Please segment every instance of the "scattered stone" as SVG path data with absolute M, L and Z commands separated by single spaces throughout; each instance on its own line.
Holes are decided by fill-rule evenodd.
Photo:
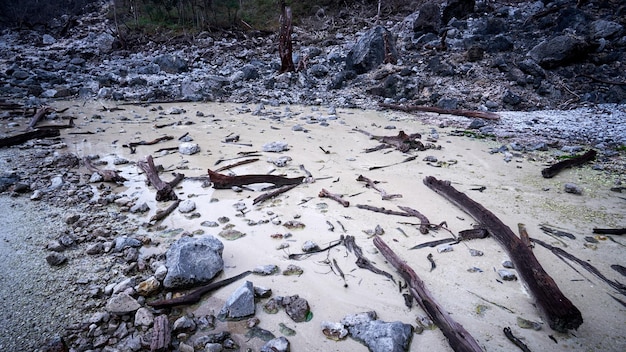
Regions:
M 152 325 L 154 321 L 154 315 L 148 308 L 142 307 L 137 310 L 135 314 L 134 325 L 137 326 L 143 326 L 148 327 Z
M 389 323 L 377 319 L 375 312 L 371 311 L 369 312 L 361 313 L 344 317 L 341 322 L 348 330 L 351 337 L 367 346 L 371 352 L 383 352 L 392 351 L 403 352 L 408 350 L 414 328 L 411 325 L 400 322 L 393 322 Z
M 276 338 L 269 341 L 261 347 L 260 352 L 289 352 L 290 350 L 290 345 L 289 341 L 284 337 L 283 336 Z
M 303 270 L 301 267 L 291 264 L 289 264 L 282 274 L 288 276 L 294 275 L 298 275 L 298 276 L 303 274 Z
M 252 271 L 254 274 L 267 276 L 276 274 L 279 270 L 278 266 L 273 264 L 269 264 L 267 265 L 263 265 L 255 267 Z
M 67 262 L 67 257 L 62 254 L 54 252 L 45 257 L 47 262 L 50 266 L 58 266 L 62 265 Z
M 125 292 L 122 292 L 115 295 L 109 299 L 107 303 L 105 308 L 108 312 L 116 314 L 125 314 L 133 312 L 139 309 L 142 306 L 135 299 Z
M 292 320 L 296 322 L 300 322 L 309 321 L 312 317 L 309 305 L 307 301 L 297 295 L 292 295 L 294 296 L 282 297 L 280 304 L 285 310 L 287 314 Z
M 246 281 L 243 285 L 238 288 L 229 298 L 224 305 L 217 316 L 217 318 L 223 321 L 226 320 L 241 320 L 255 314 L 254 289 L 252 282 Z
M 513 273 L 507 270 L 503 269 L 498 269 L 497 272 L 500 278 L 505 281 L 515 281 L 517 280 L 517 276 Z
M 177 319 L 174 323 L 172 327 L 172 331 L 175 332 L 193 332 L 196 328 L 196 324 L 193 319 L 185 315 Z
M 158 279 L 154 276 L 152 276 L 147 279 L 139 283 L 135 289 L 137 293 L 138 294 L 142 296 L 149 296 L 157 292 L 160 287 L 160 283 Z
M 346 58 L 346 65 L 349 70 L 353 70 L 360 74 L 364 73 L 376 68 L 383 63 L 396 63 L 398 59 L 398 54 L 395 45 L 395 41 L 392 33 L 382 26 L 376 26 L 364 34 L 351 49 Z
M 564 186 L 564 191 L 567 193 L 578 195 L 581 195 L 583 192 L 582 188 L 577 185 L 573 183 L 565 183 Z
M 279 141 L 275 141 L 277 142 L 272 142 L 265 144 L 261 147 L 264 152 L 280 152 L 289 150 L 288 144 L 285 142 Z
M 185 214 L 185 213 L 189 213 L 195 210 L 196 208 L 196 203 L 193 201 L 188 199 L 181 202 L 180 203 L 177 209 L 178 209 L 179 212 Z
M 308 240 L 302 245 L 302 251 L 305 252 L 310 252 L 315 251 L 320 249 L 319 244 L 318 246 L 315 242 Z
M 222 259 L 223 245 L 218 239 L 210 235 L 199 238 L 182 237 L 177 241 L 171 245 L 166 254 L 166 264 L 168 271 L 163 283 L 164 287 L 169 288 L 181 288 L 194 285 L 206 284 L 218 274 L 223 268 L 224 264 Z
M 200 152 L 200 147 L 197 143 L 185 142 L 184 142 L 179 145 L 179 149 L 178 150 L 180 154 L 187 155 L 192 155 L 197 153 Z
M 437 246 L 437 252 L 440 253 L 450 252 L 454 250 L 453 246 L 450 244 L 442 244 L 444 245 Z
M 322 321 L 321 326 L 323 334 L 329 339 L 337 341 L 343 339 L 348 336 L 348 331 L 344 324 L 335 322 Z

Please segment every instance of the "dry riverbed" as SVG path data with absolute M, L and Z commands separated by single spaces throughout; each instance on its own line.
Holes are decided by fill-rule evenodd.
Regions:
M 567 170 L 552 179 L 541 178 L 541 169 L 554 160 L 554 151 L 492 153 L 504 142 L 477 138 L 458 127 L 472 120 L 425 114 L 315 107 L 188 103 L 120 106 L 116 111 L 114 105 L 71 101 L 54 103 L 57 110 L 69 108 L 58 116 L 74 116 L 76 128 L 61 131 L 61 142 L 43 148 L 29 141 L 26 148 L 0 149 L 0 166 L 8 171 L 19 165 L 23 156 L 53 147 L 51 155 L 66 153 L 108 162 L 99 168 L 115 169 L 128 180 L 122 184 L 92 182 L 93 197 L 86 204 L 113 195 L 117 201 L 101 207 L 70 204 L 57 209 L 28 198 L 33 192 L 11 197 L 6 193 L 0 197 L 3 224 L 0 247 L 2 262 L 2 338 L 0 345 L 5 350 L 32 349 L 54 334 L 67 335 L 65 328 L 84 329 L 80 323 L 103 310 L 108 297 L 98 294 L 84 299 L 84 291 L 121 281 L 124 275 L 113 253 L 87 255 L 84 249 L 98 237 L 78 244 L 67 251 L 68 262 L 59 268 L 46 265 L 46 243 L 74 230 L 66 218 L 97 207 L 99 216 L 89 217 L 110 229 L 120 222 L 118 234 L 145 239 L 139 257 L 156 258 L 182 235 L 216 235 L 224 244 L 224 278 L 267 264 L 275 264 L 282 270 L 292 263 L 304 271 L 300 276 L 248 276 L 255 286 L 271 287 L 274 295 L 299 295 L 309 302 L 313 316 L 309 322 L 295 323 L 282 311 L 274 315 L 263 312 L 261 299 L 255 311 L 262 327 L 281 337 L 281 323 L 296 331 L 296 335 L 287 337 L 293 351 L 364 351 L 368 349 L 350 338 L 338 342 L 325 338 L 320 325 L 325 321 L 338 322 L 347 315 L 374 310 L 382 321 L 400 321 L 415 326 L 424 313 L 419 307 L 408 308 L 396 282 L 355 266 L 356 257 L 342 246 L 296 261 L 286 258 L 291 253 L 300 253 L 306 240 L 325 247 L 345 235 L 354 236 L 369 260 L 398 279 L 398 275 L 371 243 L 376 228 L 383 229 L 382 239 L 413 268 L 439 302 L 488 351 L 509 351 L 516 349 L 501 331 L 507 326 L 533 351 L 623 351 L 626 347 L 623 327 L 626 322 L 626 308 L 611 296 L 624 300 L 623 296 L 575 263 L 570 266 L 539 245 L 532 251 L 563 292 L 581 310 L 584 322 L 576 332 L 556 333 L 544 323 L 539 331 L 519 327 L 518 318 L 543 322 L 521 280 L 504 282 L 497 274 L 508 257 L 504 249 L 491 237 L 454 244 L 453 251 L 439 252 L 436 248 L 409 249 L 421 243 L 446 238 L 473 227 L 475 220 L 421 183 L 426 176 L 452 181 L 452 185 L 493 212 L 516 233 L 519 222 L 525 224 L 530 236 L 561 248 L 594 266 L 610 280 L 625 281 L 610 265 L 625 265 L 623 238 L 592 235 L 592 228 L 622 228 L 626 226 L 624 195 L 611 190 L 624 176 L 592 168 L 593 163 Z M 252 152 L 259 155 L 256 161 L 221 172 L 239 175 L 271 173 L 290 177 L 305 176 L 304 167 L 315 180 L 255 206 L 252 201 L 262 193 L 257 187 L 238 191 L 213 189 L 199 180 L 184 180 L 175 190 L 180 200 L 191 200 L 197 208 L 189 214 L 175 211 L 160 222 L 150 222 L 151 217 L 171 203 L 155 202 L 155 192 L 135 163 L 149 154 L 164 168 L 162 179 L 170 181 L 174 172 L 200 179 L 219 167 L 249 158 L 233 159 Z M 395 136 L 400 131 L 422 134 L 419 141 L 432 148 L 404 153 L 392 148 L 366 153 L 365 149 L 379 145 L 362 131 L 378 136 Z M 208 295 L 199 304 L 172 310 L 171 319 L 187 314 L 199 317 L 217 313 L 241 281 Z M 420 211 L 433 223 L 446 222 L 446 228 L 421 234 L 414 218 L 382 214 L 355 207 L 361 205 L 396 210 L 403 205 Z M 440 329 L 428 330 L 414 336 L 409 350 L 451 350 Z M 245 321 L 218 323 L 216 331 L 229 330 L 242 349 L 259 349 L 263 341 L 246 337 Z M 361 175 L 378 182 L 379 189 L 402 196 L 383 201 L 379 192 L 356 180 Z M 177 152 L 183 136 L 199 146 L 200 152 L 188 156 Z M 244 235 L 231 241 L 218 236 L 227 217 L 229 226 Z M 28 125 L 28 117 L 3 123 L 3 132 L 22 130 Z M 92 173 L 82 165 L 71 174 L 79 184 L 88 183 Z M 573 234 L 576 239 L 551 237 L 540 229 L 544 225 Z M 151 140 L 167 136 L 174 137 L 155 145 L 137 145 L 135 154 L 125 144 Z M 347 208 L 331 199 L 317 197 L 322 188 L 350 202 Z M 282 152 L 263 152 L 263 145 L 274 142 L 288 146 Z M 583 194 L 565 193 L 564 184 L 573 182 Z M 148 209 L 145 213 L 129 213 L 131 207 L 145 203 Z M 149 266 L 133 275 L 143 280 L 152 274 Z M 189 342 L 204 332 L 196 331 L 177 338 Z M 283 225 L 291 220 L 305 225 L 300 229 L 289 229 Z M 344 281 L 330 265 L 335 261 L 345 275 Z M 39 289 L 18 282 L 45 282 Z M 431 254 L 436 267 L 432 270 L 427 255 Z M 285 166 L 277 166 L 279 157 L 287 161 Z M 483 256 L 471 256 L 472 250 L 483 252 Z

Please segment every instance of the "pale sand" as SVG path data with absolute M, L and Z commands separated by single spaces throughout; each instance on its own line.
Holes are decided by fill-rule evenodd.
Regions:
M 378 144 L 352 128 L 359 128 L 377 135 L 393 135 L 402 130 L 408 133 L 421 133 L 423 142 L 433 126 L 421 124 L 418 114 L 337 109 L 338 119 L 329 121 L 329 127 L 306 123 L 306 116 L 327 116 L 326 108 L 290 107 L 293 117 L 285 118 L 285 107 L 266 107 L 266 117 L 237 112 L 241 105 L 192 103 L 180 104 L 161 104 L 165 113 L 171 107 L 183 107 L 187 112 L 180 115 L 163 115 L 140 106 L 123 106 L 123 111 L 99 112 L 100 105 L 66 102 L 54 107 L 71 107 L 64 115 L 73 115 L 80 130 L 95 131 L 100 126 L 106 131 L 94 135 L 64 136 L 70 151 L 82 156 L 95 153 L 111 161 L 113 154 L 134 161 L 152 153 L 156 163 L 187 176 L 200 176 L 229 162 L 214 166 L 217 159 L 235 157 L 238 152 L 260 150 L 265 142 L 286 141 L 291 150 L 280 153 L 264 153 L 260 161 L 232 169 L 237 175 L 266 173 L 276 167 L 265 160 L 287 154 L 294 161 L 273 173 L 301 177 L 301 163 L 317 178 L 326 178 L 300 187 L 258 206 L 251 203 L 261 192 L 202 189 L 199 182 L 184 181 L 177 191 L 181 199 L 194 199 L 201 217 L 191 220 L 176 211 L 161 223 L 169 229 L 181 228 L 189 232 L 200 230 L 216 236 L 220 228 L 201 227 L 200 222 L 227 216 L 246 237 L 224 243 L 225 272 L 222 279 L 263 264 L 277 264 L 282 270 L 292 263 L 304 268 L 303 276 L 248 276 L 255 285 L 272 288 L 274 295 L 299 295 L 309 301 L 314 316 L 310 322 L 295 323 L 282 311 L 272 316 L 263 312 L 261 303 L 256 306 L 261 327 L 280 335 L 278 324 L 282 322 L 298 332 L 290 339 L 292 351 L 367 351 L 366 347 L 350 338 L 337 342 L 326 339 L 319 328 L 322 321 L 340 321 L 345 315 L 374 310 L 383 321 L 400 321 L 415 325 L 415 318 L 424 314 L 420 308 L 407 309 L 396 283 L 355 266 L 356 257 L 341 246 L 300 261 L 287 260 L 287 253 L 299 253 L 305 240 L 313 240 L 323 248 L 343 234 L 355 236 L 366 256 L 380 268 L 398 277 L 393 267 L 386 263 L 364 231 L 380 225 L 386 232 L 381 238 L 418 273 L 439 303 L 463 325 L 486 351 L 516 351 L 501 331 L 506 325 L 534 351 L 626 351 L 626 309 L 608 295 L 624 298 L 574 263 L 582 276 L 541 246 L 533 249 L 538 259 L 566 295 L 582 312 L 584 324 L 571 334 L 558 334 L 545 325 L 540 332 L 517 327 L 517 316 L 538 322 L 542 319 L 520 281 L 499 283 L 495 272 L 508 257 L 503 248 L 491 238 L 456 245 L 453 252 L 439 253 L 433 248 L 407 250 L 418 243 L 451 236 L 442 230 L 423 236 L 414 226 L 397 224 L 402 221 L 419 222 L 415 219 L 386 215 L 358 209 L 356 203 L 396 210 L 399 204 L 419 210 L 435 224 L 445 220 L 453 233 L 470 228 L 476 221 L 421 183 L 429 175 L 446 180 L 493 212 L 517 234 L 517 223 L 525 223 L 531 236 L 561 247 L 560 243 L 539 231 L 539 224 L 546 223 L 577 235 L 577 240 L 562 239 L 569 245 L 563 249 L 594 265 L 610 279 L 625 281 L 609 265 L 624 264 L 624 247 L 610 241 L 600 241 L 595 250 L 583 246 L 593 227 L 626 227 L 624 200 L 609 190 L 614 178 L 586 167 L 568 170 L 552 179 L 542 179 L 540 171 L 545 165 L 517 157 L 507 164 L 501 155 L 487 152 L 501 143 L 448 135 L 452 128 L 438 129 L 440 150 L 421 151 L 415 161 L 368 172 L 369 167 L 403 161 L 409 155 L 390 149 L 365 154 L 363 150 Z M 113 189 L 148 203 L 152 211 L 139 218 L 144 222 L 167 204 L 155 204 L 153 188 L 145 187 L 145 176 L 134 166 L 116 166 L 130 180 L 126 186 Z M 442 351 L 451 350 L 440 329 L 413 336 L 411 351 Z M 223 303 L 241 282 L 217 291 L 199 304 L 184 310 L 196 314 L 217 313 Z M 178 146 L 177 138 L 188 132 L 201 147 L 201 153 L 187 157 L 174 152 L 164 156 L 154 153 L 159 148 Z M 292 231 L 269 223 L 250 227 L 244 220 L 270 219 L 276 215 L 283 223 L 298 216 L 307 228 Z M 361 174 L 379 182 L 384 191 L 402 194 L 402 198 L 383 201 L 376 191 L 355 180 Z M 121 144 L 160 137 L 171 134 L 175 140 L 151 146 L 139 146 L 135 155 Z M 175 238 L 142 228 L 139 234 L 147 233 L 162 244 L 145 252 L 164 251 Z M 330 199 L 316 197 L 322 188 L 342 195 L 352 204 L 347 209 Z M 582 197 L 562 192 L 564 182 L 574 182 L 585 189 Z M 348 287 L 323 261 L 336 259 L 346 276 Z M 428 165 L 422 159 L 429 154 L 455 165 L 438 168 Z M 284 240 L 272 239 L 271 234 L 292 232 L 287 250 L 276 249 Z M 230 134 L 239 134 L 241 143 L 250 143 L 252 147 L 221 143 Z M 153 125 L 192 120 L 196 124 L 155 129 Z M 247 207 L 245 218 L 236 217 L 235 202 L 244 202 Z M 258 339 L 237 338 L 243 345 L 257 347 L 263 343 Z M 245 332 L 244 322 L 227 323 L 230 330 Z M 483 257 L 470 257 L 469 247 L 485 252 Z M 432 253 L 437 266 L 431 273 L 427 254 Z M 482 300 L 475 295 L 509 308 L 514 314 Z M 292 131 L 295 124 L 301 124 L 308 132 Z M 477 315 L 477 305 L 487 305 L 488 310 Z M 475 266 L 485 271 L 473 274 L 466 270 Z M 468 190 L 485 185 L 484 193 Z M 165 181 L 172 178 L 170 171 L 162 176 Z M 101 120 L 91 119 L 96 113 L 102 116 Z M 336 227 L 330 232 L 328 220 Z M 196 110 L 206 114 L 196 118 Z M 390 124 L 397 129 L 383 129 Z M 558 344 L 547 336 L 555 336 Z

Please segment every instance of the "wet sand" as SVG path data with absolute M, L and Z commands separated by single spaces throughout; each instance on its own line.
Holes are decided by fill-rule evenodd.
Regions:
M 626 309 L 608 295 L 624 298 L 574 263 L 577 272 L 541 246 L 534 249 L 535 256 L 569 299 L 581 310 L 584 322 L 577 331 L 567 334 L 557 333 L 544 324 L 541 331 L 519 328 L 516 323 L 517 316 L 534 321 L 543 321 L 521 281 L 500 281 L 495 271 L 502 268 L 502 261 L 509 259 L 504 249 L 492 238 L 455 244 L 453 252 L 440 253 L 434 248 L 408 250 L 419 243 L 450 237 L 445 229 L 422 235 L 415 226 L 400 223 L 420 220 L 357 209 L 357 203 L 399 211 L 398 206 L 412 207 L 427 216 L 433 224 L 445 221 L 454 235 L 475 225 L 474 219 L 421 183 L 426 175 L 451 181 L 453 186 L 490 210 L 517 233 L 517 223 L 525 223 L 530 236 L 560 247 L 597 267 L 608 279 L 625 281 L 610 265 L 624 265 L 624 240 L 615 235 L 617 243 L 603 239 L 593 246 L 585 242 L 594 227 L 626 227 L 625 203 L 618 193 L 608 191 L 615 178 L 587 166 L 568 170 L 551 179 L 542 179 L 540 171 L 546 165 L 519 156 L 507 163 L 501 155 L 488 152 L 502 143 L 451 135 L 453 128 L 439 128 L 419 121 L 433 115 L 337 109 L 337 119 L 325 120 L 329 115 L 325 107 L 266 107 L 261 116 L 252 115 L 257 106 L 195 103 L 150 105 L 146 107 L 127 105 L 118 111 L 98 111 L 102 105 L 60 101 L 56 108 L 70 107 L 63 115 L 75 116 L 77 128 L 63 132 L 68 151 L 83 157 L 94 153 L 111 162 L 107 168 L 116 168 L 130 181 L 112 190 L 148 204 L 151 211 L 137 217 L 143 223 L 170 203 L 156 203 L 153 190 L 133 163 L 149 154 L 165 168 L 164 181 L 172 180 L 171 172 L 179 172 L 189 177 L 206 176 L 207 170 L 229 164 L 227 160 L 216 166 L 215 161 L 236 157 L 239 152 L 261 151 L 264 143 L 286 141 L 290 150 L 279 153 L 262 152 L 259 161 L 231 169 L 234 174 L 282 174 L 290 177 L 303 176 L 301 164 L 317 179 L 256 206 L 251 203 L 262 192 L 245 190 L 241 193 L 202 187 L 199 181 L 183 181 L 176 191 L 180 198 L 194 200 L 200 217 L 190 218 L 176 211 L 156 226 L 140 228 L 138 235 L 147 235 L 160 245 L 144 248 L 144 254 L 164 252 L 182 231 L 217 235 L 221 229 L 202 226 L 203 221 L 216 221 L 223 215 L 246 236 L 231 241 L 220 238 L 225 246 L 223 279 L 260 265 L 275 264 L 283 270 L 291 263 L 304 269 L 301 276 L 248 276 L 254 285 L 271 288 L 275 295 L 299 295 L 309 301 L 314 319 L 304 323 L 295 323 L 282 311 L 273 315 L 262 312 L 263 301 L 256 305 L 261 327 L 281 336 L 278 324 L 283 323 L 298 333 L 288 338 L 293 351 L 367 351 L 363 345 L 349 338 L 338 342 L 326 339 L 319 328 L 322 321 L 339 322 L 345 315 L 374 310 L 383 321 L 400 321 L 415 325 L 416 318 L 425 314 L 419 307 L 407 308 L 396 283 L 356 266 L 356 257 L 341 246 L 299 261 L 288 260 L 288 253 L 300 253 L 302 244 L 309 239 L 323 248 L 343 235 L 355 236 L 365 255 L 379 268 L 400 277 L 377 251 L 368 232 L 378 225 L 386 231 L 381 238 L 416 271 L 438 302 L 462 324 L 486 351 L 511 351 L 516 349 L 501 331 L 508 326 L 533 351 L 623 351 L 626 347 L 624 332 Z M 390 148 L 366 154 L 364 150 L 379 144 L 353 129 L 361 129 L 376 135 L 396 135 L 399 131 L 422 134 L 423 143 L 435 127 L 440 148 L 406 154 Z M 197 315 L 217 314 L 223 303 L 242 281 L 217 291 L 198 304 L 181 310 Z M 414 335 L 410 351 L 425 350 L 441 351 L 452 350 L 438 328 Z M 188 133 L 201 148 L 200 153 L 190 156 L 155 150 L 179 146 L 178 138 Z M 378 186 L 391 194 L 399 194 L 403 197 L 384 201 L 378 192 L 355 180 L 359 174 L 380 182 Z M 576 239 L 555 240 L 538 229 L 541 223 L 575 234 Z M 135 155 L 122 145 L 168 135 L 173 140 L 149 146 L 138 146 Z M 317 197 L 322 188 L 344 196 L 351 204 L 347 208 L 330 199 Z M 564 193 L 563 184 L 571 181 L 583 188 L 582 196 Z M 271 222 L 278 219 L 283 223 L 295 219 L 307 227 L 291 230 Z M 278 168 L 267 160 L 284 156 L 293 158 L 286 167 Z M 327 264 L 335 259 L 346 276 L 347 285 Z M 231 322 L 220 327 L 245 333 L 245 322 Z M 238 336 L 242 346 L 259 347 L 262 341 Z M 422 160 L 429 155 L 444 163 L 437 167 Z M 130 165 L 112 165 L 114 157 L 128 158 Z M 238 143 L 224 143 L 225 138 L 239 134 Z M 169 114 L 170 108 L 184 108 L 185 114 Z M 235 203 L 245 204 L 244 216 L 235 209 Z M 272 234 L 293 234 L 288 239 L 274 239 Z M 432 253 L 436 266 L 433 271 L 426 257 Z M 470 256 L 470 248 L 484 252 L 484 256 Z M 369 167 L 401 163 L 373 171 Z M 90 135 L 68 135 L 80 131 L 96 132 Z M 415 160 L 401 164 L 409 155 L 418 155 Z M 479 267 L 483 272 L 467 272 L 470 267 Z M 249 221 L 271 221 L 250 226 Z M 277 250 L 284 241 L 290 247 Z M 297 131 L 296 124 L 307 131 Z M 484 191 L 471 190 L 485 186 Z

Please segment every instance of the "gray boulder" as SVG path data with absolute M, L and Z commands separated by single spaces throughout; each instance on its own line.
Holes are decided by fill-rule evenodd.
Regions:
M 607 38 L 621 34 L 623 31 L 623 26 L 616 22 L 604 20 L 596 20 L 591 23 L 590 26 L 591 37 L 594 39 Z
M 398 58 L 398 53 L 395 44 L 395 39 L 391 32 L 381 26 L 377 26 L 364 34 L 352 48 L 348 54 L 346 61 L 348 70 L 353 70 L 360 74 L 367 72 L 377 67 L 383 63 L 395 63 Z
M 226 320 L 240 320 L 255 314 L 254 290 L 253 283 L 247 280 L 243 285 L 238 288 L 229 298 L 225 303 L 218 315 L 217 318 L 223 321 Z
M 552 68 L 583 59 L 590 50 L 591 52 L 592 46 L 582 39 L 571 35 L 559 35 L 555 37 L 544 41 L 532 48 L 528 54 L 529 56 L 543 68 Z
M 168 54 L 164 54 L 155 58 L 153 62 L 159 66 L 161 71 L 174 74 L 176 73 L 180 73 L 184 72 L 188 70 L 188 66 L 186 62 L 180 57 Z
M 351 337 L 367 346 L 370 351 L 375 352 L 403 352 L 409 350 L 409 347 L 413 332 L 413 328 L 410 324 L 406 324 L 401 322 L 385 322 L 380 320 L 376 320 L 376 312 L 368 312 L 345 317 L 342 322 L 348 329 Z
M 166 266 L 168 271 L 163 283 L 165 288 L 180 288 L 207 283 L 223 270 L 224 263 L 222 258 L 223 246 L 222 242 L 213 236 L 210 235 L 199 238 L 183 237 L 171 245 L 166 254 Z
M 260 351 L 263 352 L 289 352 L 290 350 L 290 346 L 289 342 L 285 337 L 281 336 L 282 337 L 275 338 L 269 341 L 264 345 L 261 347 Z
M 438 34 L 441 27 L 441 9 L 438 3 L 434 2 L 427 2 L 419 8 L 419 13 L 416 19 L 413 24 L 413 31 L 416 33 L 433 33 Z

